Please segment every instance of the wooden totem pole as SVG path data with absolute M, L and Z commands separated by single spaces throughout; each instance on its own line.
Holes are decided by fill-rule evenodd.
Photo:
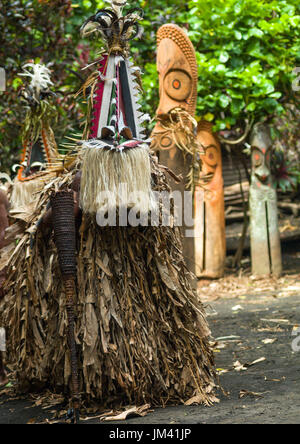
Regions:
M 225 222 L 224 201 L 221 148 L 212 131 L 212 124 L 202 119 L 198 126 L 198 133 L 197 137 L 203 149 L 205 154 L 201 155 L 201 170 L 199 184 L 195 188 L 194 202 L 195 208 L 195 245 L 196 273 L 197 277 L 218 278 L 224 276 L 224 270 L 226 251 Z
M 280 275 L 282 268 L 281 249 L 278 222 L 277 197 L 276 190 L 272 180 L 271 169 L 272 142 L 268 127 L 263 124 L 259 123 L 254 126 L 251 137 L 251 148 L 252 170 L 249 202 L 250 210 L 250 225 L 251 247 L 252 273 L 255 275 Z
M 172 190 L 179 190 L 184 196 L 184 191 L 189 190 L 193 192 L 194 237 L 184 236 L 191 228 L 183 225 L 183 249 L 187 265 L 198 277 L 218 278 L 224 274 L 225 250 L 225 224 L 221 149 L 212 132 L 211 123 L 202 120 L 196 129 L 193 124 L 196 109 L 198 76 L 196 57 L 194 47 L 185 32 L 177 26 L 172 24 L 162 25 L 158 31 L 157 38 L 157 69 L 159 76 L 160 103 L 156 113 L 157 123 L 152 134 L 152 147 L 156 152 L 159 158 L 159 162 L 165 165 L 178 176 L 183 176 L 184 180 L 179 183 L 171 181 Z M 201 163 L 203 170 L 201 174 Z
M 172 24 L 167 24 L 159 28 L 157 35 L 157 69 L 159 77 L 159 86 L 160 100 L 156 115 L 157 123 L 152 133 L 152 148 L 156 153 L 161 164 L 165 165 L 178 176 L 183 176 L 184 180 L 178 183 L 171 179 L 170 184 L 173 191 L 178 190 L 184 195 L 184 191 L 191 188 L 194 177 L 194 165 L 199 165 L 199 152 L 196 139 L 194 117 L 196 109 L 198 73 L 195 50 L 187 35 L 179 26 Z M 187 227 L 183 221 L 182 229 L 184 238 L 183 243 L 183 252 L 188 268 L 195 273 L 195 254 L 194 237 L 186 237 L 186 231 L 194 228 Z

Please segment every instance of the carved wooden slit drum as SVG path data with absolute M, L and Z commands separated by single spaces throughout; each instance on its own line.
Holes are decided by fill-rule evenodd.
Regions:
M 251 136 L 251 154 L 252 166 L 251 183 L 249 197 L 250 222 L 251 255 L 252 273 L 255 275 L 280 275 L 282 271 L 282 264 L 280 238 L 278 222 L 277 193 L 272 179 L 271 166 L 272 142 L 268 126 L 258 122 L 253 128 Z
M 224 269 L 226 253 L 225 219 L 223 181 L 222 172 L 222 161 L 221 148 L 219 143 L 212 131 L 212 124 L 206 121 L 201 120 L 198 125 L 198 131 L 197 138 L 205 153 L 200 156 L 201 162 L 201 169 L 198 186 L 196 186 L 194 199 L 195 211 L 195 243 L 196 275 L 199 277 L 212 278 L 221 278 L 224 274 Z
M 193 193 L 193 207 L 194 227 L 188 227 L 183 223 L 182 227 L 184 256 L 189 269 L 199 277 L 216 278 L 223 276 L 225 260 L 225 222 L 221 151 L 220 146 L 212 132 L 212 124 L 203 120 L 197 125 L 193 124 L 196 109 L 198 74 L 195 50 L 185 31 L 176 25 L 166 24 L 159 29 L 157 35 L 157 67 L 160 89 L 160 100 L 156 115 L 157 123 L 152 133 L 152 148 L 158 153 L 159 161 L 183 179 L 179 184 L 171 179 L 170 184 L 173 191 L 180 191 L 184 197 L 184 192 L 188 190 Z M 194 237 L 189 237 L 191 230 L 194 230 Z

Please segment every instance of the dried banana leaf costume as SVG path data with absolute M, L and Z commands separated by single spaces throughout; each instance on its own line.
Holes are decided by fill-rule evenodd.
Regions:
M 4 248 L 1 255 L 8 259 L 15 246 L 14 233 L 22 233 L 24 229 L 24 223 L 32 212 L 38 199 L 38 194 L 49 180 L 55 176 L 54 170 L 57 166 L 58 158 L 57 147 L 51 127 L 51 123 L 56 116 L 56 109 L 51 103 L 51 99 L 54 94 L 49 89 L 53 84 L 50 78 L 50 71 L 45 65 L 29 63 L 23 66 L 23 71 L 19 76 L 30 77 L 30 83 L 22 89 L 21 98 L 26 108 L 26 115 L 22 130 L 22 146 L 21 163 L 13 167 L 14 171 L 18 168 L 17 176 L 13 182 L 7 174 L 0 174 L 0 177 L 8 181 L 7 196 L 0 191 L 0 239 L 0 249 Z M 5 329 L 0 324 L 0 374 L 3 373 L 1 352 L 5 351 Z M 3 292 L 2 285 L 6 278 L 6 269 L 0 265 L 0 299 Z M 12 241 L 6 245 L 4 228 Z M 8 229 L 8 217 L 9 215 L 12 226 Z M 7 199 L 11 200 L 9 206 Z
M 96 198 L 108 181 L 112 189 L 117 182 L 126 179 L 127 187 L 139 186 L 149 204 L 153 190 L 168 190 L 164 174 L 150 155 L 148 145 L 143 139 L 136 97 L 135 70 L 127 59 L 127 40 L 136 34 L 138 13 L 132 11 L 123 17 L 118 6 L 113 4 L 112 10 L 101 10 L 84 24 L 83 32 L 100 30 L 108 42 L 108 52 L 101 62 L 90 97 L 92 117 L 88 139 L 82 142 L 74 169 L 57 178 L 40 199 L 40 211 L 34 215 L 9 264 L 9 276 L 5 304 L 0 307 L 6 323 L 11 329 L 9 340 L 10 359 L 16 366 L 20 385 L 24 387 L 26 383 L 42 385 L 50 384 L 56 391 L 68 386 L 73 376 L 73 399 L 80 393 L 82 397 L 97 398 L 104 404 L 149 402 L 155 405 L 183 402 L 197 394 L 197 401 L 209 404 L 215 399 L 213 394 L 214 380 L 213 357 L 208 340 L 209 333 L 202 305 L 191 288 L 189 275 L 184 264 L 178 230 L 172 227 L 152 226 L 114 226 L 100 227 L 96 222 L 96 210 L 101 211 L 106 202 Z M 53 233 L 46 236 L 36 224 L 44 214 L 51 194 Z M 75 190 L 82 209 L 72 222 L 73 193 L 70 188 Z M 74 340 L 69 350 L 67 338 L 73 328 Z M 134 203 L 144 210 L 144 202 L 138 200 Z M 124 202 L 114 204 L 120 209 Z M 127 201 L 127 210 L 133 203 Z M 142 173 L 144 180 L 137 178 Z M 26 258 L 27 267 L 22 266 Z

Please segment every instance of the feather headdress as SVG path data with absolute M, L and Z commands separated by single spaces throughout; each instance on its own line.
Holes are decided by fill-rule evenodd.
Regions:
M 31 79 L 30 83 L 22 89 L 21 95 L 27 111 L 23 125 L 22 132 L 22 143 L 23 147 L 21 156 L 20 163 L 13 166 L 13 171 L 18 173 L 13 186 L 11 199 L 13 208 L 25 207 L 36 199 L 36 193 L 40 191 L 44 185 L 46 176 L 54 170 L 60 162 L 57 147 L 51 125 L 57 114 L 56 108 L 49 99 L 55 94 L 49 88 L 54 85 L 50 77 L 50 71 L 45 65 L 30 63 L 23 65 L 23 72 L 18 75 Z
M 48 91 L 50 86 L 53 86 L 53 82 L 51 81 L 50 74 L 50 70 L 46 66 L 39 64 L 32 63 L 28 63 L 23 66 L 23 72 L 18 74 L 21 76 L 28 77 L 32 80 L 31 81 L 28 88 L 33 94 L 33 99 L 39 102 L 41 92 L 45 93 Z M 32 72 L 29 71 L 28 68 L 32 70 Z
M 120 2 L 111 1 L 111 9 L 101 9 L 94 15 L 85 21 L 81 28 L 81 33 L 83 37 L 93 34 L 98 34 L 106 44 L 106 48 L 110 54 L 116 54 L 128 56 L 129 52 L 129 42 L 140 34 L 141 29 L 138 22 L 143 17 L 143 11 L 139 8 L 132 9 L 123 16 L 122 14 L 122 10 L 126 3 L 126 1 Z

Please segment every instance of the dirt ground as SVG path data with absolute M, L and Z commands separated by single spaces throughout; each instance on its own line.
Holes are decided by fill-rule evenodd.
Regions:
M 228 270 L 224 279 L 217 281 L 204 281 L 199 283 L 199 293 L 207 308 L 207 314 L 212 334 L 212 341 L 215 352 L 216 366 L 224 392 L 218 390 L 217 395 L 220 401 L 211 407 L 193 405 L 189 406 L 175 406 L 162 409 L 149 410 L 145 416 L 131 418 L 124 421 L 114 421 L 109 424 L 184 424 L 300 424 L 300 416 L 300 253 L 300 249 L 294 247 L 292 251 L 286 251 L 284 255 L 284 275 L 278 279 L 254 279 L 250 274 L 248 257 L 243 262 L 244 270 L 237 276 Z M 65 408 L 58 397 L 45 404 L 40 397 L 14 398 L 12 387 L 6 387 L 0 394 L 0 424 L 53 423 L 64 421 Z M 83 424 L 100 423 L 100 413 L 81 418 Z

